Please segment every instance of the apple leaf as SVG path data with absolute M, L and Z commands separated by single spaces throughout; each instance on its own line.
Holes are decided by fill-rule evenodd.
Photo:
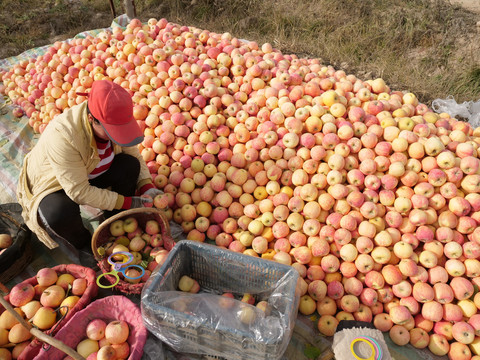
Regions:
M 308 344 L 307 343 L 304 351 L 304 355 L 309 359 L 316 359 L 320 354 L 321 356 L 322 351 L 316 347 Z

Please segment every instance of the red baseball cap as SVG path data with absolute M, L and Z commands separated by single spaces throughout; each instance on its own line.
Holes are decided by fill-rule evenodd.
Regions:
M 99 121 L 107 134 L 118 145 L 127 147 L 136 145 L 143 141 L 144 136 L 141 130 L 133 116 L 133 103 L 130 95 L 124 88 L 117 84 L 107 80 L 99 80 L 93 82 L 91 89 L 88 95 L 88 108 L 92 116 Z

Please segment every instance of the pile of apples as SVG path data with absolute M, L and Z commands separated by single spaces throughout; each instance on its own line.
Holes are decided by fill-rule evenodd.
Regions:
M 83 278 L 76 278 L 72 275 L 68 273 L 57 274 L 55 270 L 51 268 L 43 268 L 38 271 L 36 275 L 37 284 L 33 285 L 26 283 L 20 283 L 13 287 L 9 294 L 9 301 L 16 312 L 40 330 L 49 330 L 64 315 L 73 308 L 80 299 L 87 287 L 87 280 Z M 0 315 L 0 359 L 17 359 L 20 354 L 30 343 L 32 339 L 31 333 L 20 324 L 11 313 L 5 310 Z
M 86 337 L 77 344 L 76 351 L 87 360 L 111 360 L 128 359 L 130 352 L 130 347 L 127 341 L 130 332 L 128 323 L 122 320 L 114 320 L 107 323 L 101 319 L 94 319 L 87 324 L 86 331 Z M 63 360 L 72 360 L 71 356 L 67 356 Z
M 137 269 L 131 268 L 126 271 L 126 275 L 135 279 L 130 279 L 119 274 L 124 281 L 134 284 L 146 281 L 157 265 L 164 263 L 169 253 L 163 246 L 164 245 L 159 222 L 153 219 L 147 220 L 143 230 L 139 225 L 138 221 L 135 217 L 131 216 L 124 219 L 119 219 L 112 222 L 109 227 L 110 236 L 109 240 L 104 246 L 108 256 L 117 252 L 129 252 L 133 255 L 134 259 L 129 265 L 140 265 L 146 268 L 144 276 L 137 278 L 141 274 Z M 120 255 L 114 255 L 112 260 L 120 262 L 125 262 L 125 258 Z
M 23 108 L 34 130 L 41 132 L 55 115 L 87 99 L 75 93 L 87 91 L 94 80 L 110 79 L 128 90 L 134 102 L 134 116 L 146 136 L 139 149 L 150 170 L 155 185 L 165 193 L 154 198 L 154 205 L 182 226 L 189 240 L 211 240 L 221 247 L 291 265 L 302 275 L 301 313 L 319 315 L 318 328 L 323 334 L 332 335 L 340 319 L 371 321 L 398 344 L 410 343 L 417 348 L 428 347 L 435 355 L 449 355 L 451 359 L 477 359 L 480 352 L 480 297 L 475 294 L 480 281 L 480 162 L 479 157 L 480 131 L 444 113 L 435 113 L 411 92 L 393 90 L 380 78 L 365 81 L 313 59 L 303 59 L 280 52 L 269 44 L 242 41 L 228 33 L 219 34 L 169 22 L 165 19 L 151 19 L 145 24 L 134 18 L 125 29 L 116 28 L 85 39 L 57 42 L 42 56 L 19 63 L 0 73 L 1 91 Z

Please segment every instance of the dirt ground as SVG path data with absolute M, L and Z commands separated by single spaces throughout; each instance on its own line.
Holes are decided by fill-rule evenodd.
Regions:
M 450 0 L 452 4 L 457 4 L 462 6 L 468 10 L 480 13 L 480 1 L 478 0 Z M 480 16 L 479 19 L 480 21 Z

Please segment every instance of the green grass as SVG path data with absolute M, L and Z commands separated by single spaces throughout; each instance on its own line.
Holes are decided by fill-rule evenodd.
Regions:
M 395 1 L 373 0 L 297 0 L 293 2 L 289 0 L 136 0 L 137 15 L 143 22 L 152 17 L 159 18 L 164 17 L 173 22 L 218 32 L 229 32 L 238 38 L 271 43 L 285 53 L 295 53 L 302 57 L 314 57 L 365 80 L 381 76 L 394 90 L 407 90 L 416 93 L 420 100 L 428 104 L 434 99 L 453 95 L 458 102 L 477 100 L 480 96 L 480 72 L 479 68 L 480 46 L 477 40 L 474 14 L 460 8 L 452 6 L 445 0 L 399 0 Z M 22 2 L 22 7 L 15 6 L 16 0 L 3 0 L 0 5 L 0 40 L 4 46 L 0 51 L 0 57 L 15 55 L 33 46 L 43 45 L 54 39 L 70 37 L 81 31 L 109 26 L 112 19 L 108 0 L 75 0 L 71 6 L 61 1 L 46 3 L 42 0 L 30 0 Z M 117 14 L 123 13 L 122 0 L 114 0 Z M 24 8 L 32 8 L 28 13 Z

